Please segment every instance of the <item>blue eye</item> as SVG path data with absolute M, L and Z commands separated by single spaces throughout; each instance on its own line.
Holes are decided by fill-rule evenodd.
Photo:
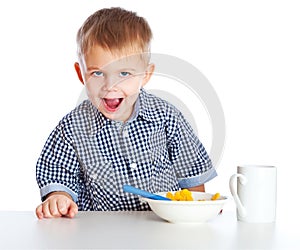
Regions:
M 130 75 L 130 73 L 128 72 L 120 72 L 120 76 L 122 77 L 126 77 Z
M 103 72 L 99 71 L 95 71 L 94 73 L 93 71 L 93 75 L 97 77 L 99 77 L 104 76 Z

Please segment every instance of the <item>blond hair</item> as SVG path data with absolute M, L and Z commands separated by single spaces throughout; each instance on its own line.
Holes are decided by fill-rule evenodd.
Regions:
M 125 10 L 119 7 L 107 8 L 96 11 L 95 13 L 88 17 L 78 31 L 77 35 L 78 57 L 86 55 L 89 51 L 89 49 L 96 45 L 115 53 L 123 52 L 127 51 L 143 53 L 148 53 L 150 48 L 150 42 L 152 38 L 152 32 L 147 22 L 144 18 L 140 17 L 134 12 Z

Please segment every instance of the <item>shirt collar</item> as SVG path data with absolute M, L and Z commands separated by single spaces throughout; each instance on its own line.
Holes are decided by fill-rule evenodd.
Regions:
M 136 119 L 138 116 L 140 108 L 140 97 L 138 97 L 134 105 L 134 108 L 132 113 L 127 122 L 130 122 Z
M 159 107 L 157 106 L 158 102 L 154 100 L 156 99 L 156 97 L 148 93 L 142 88 L 140 92 L 139 99 L 139 106 L 138 115 L 142 118 L 148 121 L 153 122 L 157 122 L 161 121 L 161 113 L 164 112 L 161 105 L 161 103 Z

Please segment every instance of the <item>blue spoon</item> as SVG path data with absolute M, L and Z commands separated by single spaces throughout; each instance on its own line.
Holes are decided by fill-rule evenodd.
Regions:
M 165 200 L 170 201 L 171 199 L 158 195 L 148 192 L 144 190 L 139 189 L 129 185 L 123 185 L 123 191 L 128 192 L 133 194 L 142 196 L 142 197 L 151 199 L 156 200 Z

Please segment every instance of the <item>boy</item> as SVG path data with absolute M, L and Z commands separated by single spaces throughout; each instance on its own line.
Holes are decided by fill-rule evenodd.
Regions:
M 74 217 L 78 210 L 149 210 L 149 205 L 140 202 L 139 198 L 122 190 L 123 184 L 129 184 L 151 192 L 167 191 L 185 188 L 196 191 L 204 191 L 204 183 L 217 175 L 204 148 L 182 115 L 176 108 L 165 101 L 147 93 L 143 88 L 150 78 L 154 70 L 154 65 L 149 63 L 150 58 L 149 54 L 152 32 L 146 21 L 132 12 L 119 8 L 111 8 L 97 11 L 87 19 L 77 33 L 78 55 L 79 60 L 74 65 L 79 79 L 85 86 L 89 98 L 64 117 L 50 135 L 37 162 L 36 175 L 43 203 L 36 208 L 37 218 L 47 218 L 63 216 Z

